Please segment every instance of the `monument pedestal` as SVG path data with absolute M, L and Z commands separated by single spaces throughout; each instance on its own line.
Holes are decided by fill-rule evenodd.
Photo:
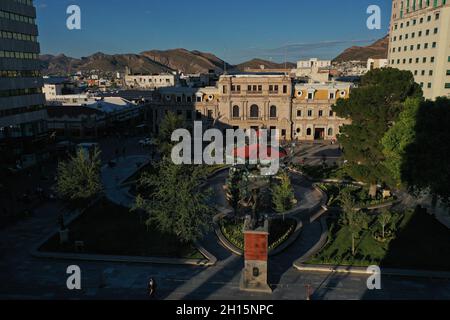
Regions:
M 268 238 L 269 234 L 268 229 L 268 221 L 266 220 L 263 226 L 253 229 L 250 228 L 250 217 L 247 217 L 246 223 L 244 225 L 244 235 L 245 247 L 244 251 L 245 263 L 241 276 L 240 289 L 246 291 L 260 292 L 267 293 L 272 293 L 272 290 L 268 284 Z

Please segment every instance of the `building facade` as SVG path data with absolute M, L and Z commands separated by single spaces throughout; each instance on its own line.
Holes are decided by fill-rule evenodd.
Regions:
M 292 138 L 296 140 L 306 140 L 310 141 L 319 140 L 332 140 L 336 139 L 339 132 L 340 127 L 345 124 L 350 124 L 349 120 L 340 118 L 332 111 L 332 107 L 338 99 L 348 99 L 352 85 L 349 83 L 328 83 L 318 84 L 312 83 L 310 84 L 299 84 L 295 85 L 293 96 L 292 116 L 293 126 L 293 133 Z
M 157 75 L 125 75 L 125 84 L 128 88 L 133 89 L 155 89 L 165 87 L 169 87 L 177 85 L 177 76 L 173 74 L 159 74 Z
M 157 133 L 159 124 L 168 112 L 172 112 L 184 118 L 187 122 L 202 121 L 205 128 L 214 127 L 222 130 L 229 129 L 256 129 L 278 129 L 281 140 L 298 140 L 307 141 L 336 139 L 340 126 L 349 122 L 336 116 L 331 110 L 331 106 L 340 98 L 345 99 L 349 97 L 352 84 L 331 82 L 321 83 L 295 84 L 290 77 L 283 74 L 245 74 L 227 75 L 221 76 L 216 87 L 194 88 L 181 87 L 165 88 L 156 91 L 151 99 L 146 99 L 146 104 L 150 107 L 151 130 Z
M 446 0 L 393 0 L 389 42 L 389 51 L 388 58 L 390 67 L 411 71 L 415 77 L 415 81 L 421 85 L 425 97 L 431 99 L 441 96 L 450 97 L 450 1 Z
M 388 65 L 388 59 L 381 59 L 369 58 L 367 62 L 367 71 L 370 71 L 375 69 L 379 69 L 386 68 Z
M 43 84 L 40 69 L 39 55 L 40 47 L 37 40 L 38 32 L 36 21 L 36 11 L 31 0 L 1 0 L 0 5 L 0 146 L 3 159 L 8 157 L 7 162 L 34 162 L 35 150 L 39 145 L 38 140 L 47 132 L 46 123 L 46 111 L 44 107 L 45 100 L 42 91 Z

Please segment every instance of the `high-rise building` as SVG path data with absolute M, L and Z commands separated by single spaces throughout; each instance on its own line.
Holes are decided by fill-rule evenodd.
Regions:
M 389 52 L 388 57 L 390 66 L 398 69 L 411 71 L 414 75 L 416 82 L 422 86 L 425 97 L 431 99 L 441 96 L 450 97 L 450 0 L 393 0 L 389 42 Z
M 1 162 L 15 163 L 21 166 L 36 162 L 36 150 L 41 149 L 38 141 L 46 131 L 46 111 L 44 107 L 45 100 L 42 90 L 43 83 L 40 71 L 39 55 L 40 47 L 37 39 L 38 35 L 38 29 L 36 23 L 36 11 L 31 0 L 0 0 L 0 150 L 2 157 Z

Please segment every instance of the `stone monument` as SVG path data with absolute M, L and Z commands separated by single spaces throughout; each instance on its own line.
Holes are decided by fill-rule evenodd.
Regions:
M 268 283 L 268 246 L 269 230 L 268 219 L 266 218 L 259 224 L 249 216 L 247 216 L 244 225 L 244 251 L 245 263 L 241 278 L 241 282 L 240 286 L 241 290 L 268 293 L 273 293 Z

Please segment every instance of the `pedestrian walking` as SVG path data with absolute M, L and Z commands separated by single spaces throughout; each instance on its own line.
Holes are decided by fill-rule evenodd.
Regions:
M 150 278 L 148 285 L 148 294 L 151 298 L 152 297 L 155 295 L 156 291 L 156 283 L 154 279 L 152 278 Z

